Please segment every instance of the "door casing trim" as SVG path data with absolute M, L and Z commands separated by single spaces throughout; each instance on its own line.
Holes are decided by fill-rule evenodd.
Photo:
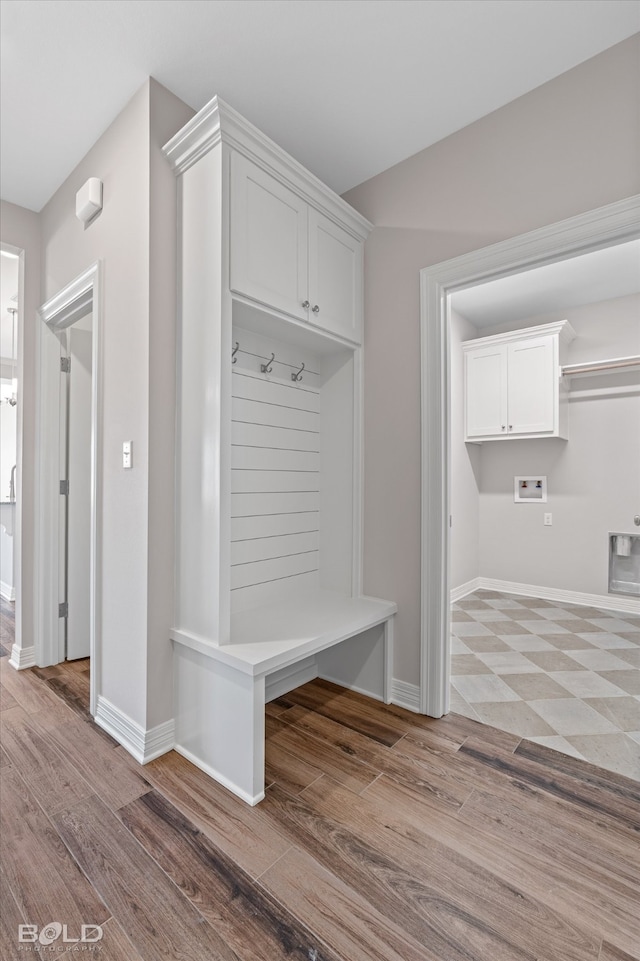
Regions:
M 70 327 L 91 310 L 92 315 L 91 485 L 90 554 L 90 712 L 95 715 L 100 687 L 100 625 L 101 597 L 100 552 L 102 417 L 102 263 L 97 261 L 39 308 L 38 315 L 42 322 L 36 325 L 37 372 L 36 439 L 36 527 L 35 662 L 42 667 L 58 663 L 65 658 L 60 641 L 58 610 L 59 558 L 59 465 L 60 351 L 54 332 Z

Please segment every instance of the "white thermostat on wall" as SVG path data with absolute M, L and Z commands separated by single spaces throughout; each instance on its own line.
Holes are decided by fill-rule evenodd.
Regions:
M 76 217 L 86 225 L 102 209 L 103 203 L 102 199 L 103 189 L 103 185 L 101 180 L 97 178 L 89 178 L 76 194 Z
M 547 503 L 547 476 L 514 476 L 514 501 L 517 503 Z

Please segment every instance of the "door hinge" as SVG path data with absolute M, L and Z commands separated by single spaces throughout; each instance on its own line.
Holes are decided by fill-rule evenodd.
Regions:
M 60 357 L 60 371 L 64 373 L 70 373 L 71 358 L 69 357 Z
M 59 604 L 58 613 L 59 618 L 68 618 L 68 602 L 64 602 Z
M 69 480 L 60 480 L 60 495 L 69 496 Z

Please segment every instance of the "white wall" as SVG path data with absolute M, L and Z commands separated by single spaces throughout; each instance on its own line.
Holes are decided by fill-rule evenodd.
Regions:
M 398 601 L 394 677 L 413 683 L 420 673 L 420 497 L 421 493 L 419 295 L 419 269 L 640 192 L 640 88 L 637 81 L 640 34 L 608 50 L 348 192 L 344 198 L 376 225 L 365 248 L 365 432 L 364 591 Z
M 148 147 L 148 85 L 144 85 L 41 211 L 42 239 L 42 298 L 45 302 L 99 259 L 105 260 L 102 312 L 103 421 L 102 470 L 99 482 L 102 491 L 103 511 L 98 523 L 100 580 L 102 597 L 100 634 L 102 638 L 101 668 L 102 694 L 136 721 L 144 726 L 146 706 L 146 648 L 148 399 L 148 239 L 149 199 Z M 75 216 L 75 194 L 90 176 L 103 180 L 103 212 L 85 229 Z M 134 440 L 135 470 L 121 471 L 121 442 L 126 439 Z
M 148 428 L 149 432 L 147 560 L 148 566 L 147 616 L 147 727 L 153 727 L 174 716 L 166 711 L 173 698 L 172 648 L 167 629 L 173 625 L 174 595 L 174 551 L 175 529 L 174 510 L 176 395 L 177 242 L 177 186 L 175 176 L 160 148 L 193 116 L 194 111 L 153 79 L 150 83 L 150 117 L 149 140 L 150 178 L 149 253 L 149 373 Z
M 101 605 L 101 695 L 139 724 L 148 728 L 172 717 L 170 629 L 173 591 L 173 455 L 175 383 L 176 239 L 176 189 L 173 174 L 160 166 L 159 148 L 194 112 L 153 80 L 144 85 L 42 210 L 42 301 L 50 298 L 99 258 L 104 264 L 102 316 L 103 434 L 101 485 L 103 512 L 99 520 Z M 75 194 L 90 175 L 103 180 L 104 209 L 86 230 L 75 216 Z M 133 440 L 133 470 L 122 471 L 122 441 Z
M 450 532 L 450 588 L 453 590 L 480 576 L 480 553 L 479 530 L 480 512 L 479 485 L 481 449 L 478 445 L 467 445 L 464 441 L 464 395 L 463 388 L 464 364 L 461 342 L 477 337 L 478 331 L 470 322 L 451 308 L 450 316 L 450 510 L 452 521 Z
M 14 539 L 15 503 L 0 502 L 0 596 L 7 601 L 15 601 L 14 570 Z
M 17 446 L 17 435 L 16 431 L 17 415 L 16 407 L 4 401 L 0 406 L 0 502 L 7 502 L 10 498 L 10 483 L 12 467 L 16 464 Z M 2 391 L 5 396 L 10 395 L 12 382 L 10 368 L 8 372 L 9 376 L 1 378 Z
M 549 588 L 606 595 L 608 578 L 608 531 L 634 532 L 633 515 L 640 512 L 640 373 L 605 374 L 573 380 L 569 406 L 569 441 L 554 439 L 508 441 L 483 444 L 481 452 L 480 509 L 480 576 Z M 512 325 L 515 329 L 567 318 L 578 335 L 569 348 L 569 364 L 640 354 L 640 296 L 636 295 L 537 317 Z M 513 475 L 547 475 L 548 503 L 514 504 Z M 543 527 L 543 513 L 552 512 L 553 526 Z
M 16 433 L 17 407 L 4 402 L 0 406 L 0 595 L 6 600 L 15 600 L 14 549 L 15 503 L 10 503 L 10 481 L 12 468 L 16 461 L 17 452 Z M 1 382 L 3 394 L 11 394 L 11 368 L 7 367 L 7 377 L 2 377 Z

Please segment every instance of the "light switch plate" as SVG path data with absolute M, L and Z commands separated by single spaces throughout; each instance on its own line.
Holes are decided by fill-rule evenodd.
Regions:
M 122 463 L 123 469 L 132 469 L 132 441 L 124 441 L 122 447 Z

